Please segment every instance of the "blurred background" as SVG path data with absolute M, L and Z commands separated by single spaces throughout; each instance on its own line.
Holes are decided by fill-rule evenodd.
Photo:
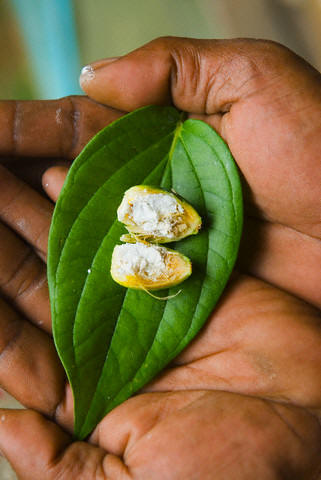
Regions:
M 171 35 L 205 38 L 255 37 L 273 39 L 286 45 L 305 58 L 320 70 L 321 66 L 321 0 L 134 0 L 107 1 L 103 0 L 0 0 L 0 34 L 1 42 L 0 57 L 3 73 L 0 79 L 0 99 L 54 98 L 73 93 L 81 93 L 78 84 L 78 77 L 81 66 L 105 56 L 119 56 L 158 36 Z

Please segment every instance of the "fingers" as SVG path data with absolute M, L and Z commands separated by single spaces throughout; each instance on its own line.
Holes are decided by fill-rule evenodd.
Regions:
M 64 409 L 60 412 L 58 408 L 64 400 L 65 392 L 65 375 L 51 339 L 47 334 L 25 320 L 2 300 L 0 300 L 0 329 L 1 333 L 0 350 L 0 385 L 25 406 L 36 409 L 50 416 L 60 415 L 59 421 L 66 421 L 63 417 L 66 413 Z
M 42 258 L 46 258 L 48 235 L 53 209 L 52 204 L 46 199 L 23 182 L 18 179 L 2 166 L 0 166 L 0 219 L 13 229 L 29 243 L 30 243 Z
M 65 433 L 55 424 L 47 420 L 38 413 L 31 411 L 21 411 L 1 409 L 0 414 L 0 448 L 15 470 L 20 480 L 69 480 L 74 479 L 97 480 L 130 480 L 128 475 L 122 475 L 120 471 L 125 469 L 121 461 L 112 456 L 107 455 L 103 449 L 81 442 L 71 443 L 71 437 Z M 106 473 L 106 466 L 109 472 Z
M 85 97 L 71 96 L 57 100 L 43 101 L 0 101 L 0 155 L 47 157 L 61 157 L 69 159 L 73 159 L 97 132 L 112 121 L 120 117 L 122 113 L 101 105 Z
M 45 172 L 42 178 L 43 187 L 49 197 L 55 202 L 57 201 L 59 195 L 66 177 L 68 172 L 68 168 L 64 167 L 52 167 Z
M 0 292 L 4 294 L 30 321 L 48 332 L 51 332 L 51 326 L 49 296 L 45 265 L 30 247 L 4 225 L 0 223 L 0 236 L 1 240 L 0 257 Z
M 26 240 L 31 246 L 27 245 L 8 228 L 0 222 L 0 289 L 31 321 L 47 331 L 51 331 L 50 309 L 45 264 L 35 255 L 34 249 L 42 259 L 46 259 L 48 235 L 53 209 L 53 205 L 46 199 L 14 176 L 0 165 L 0 218 Z M 66 168 L 58 167 L 50 170 L 43 181 L 48 183 L 47 191 L 55 201 L 63 184 L 66 173 Z

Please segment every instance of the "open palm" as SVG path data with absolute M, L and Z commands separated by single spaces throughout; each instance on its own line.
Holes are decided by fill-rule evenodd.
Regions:
M 83 87 L 93 99 L 123 111 L 129 111 L 145 104 L 173 102 L 176 106 L 213 125 L 228 143 L 243 175 L 246 199 L 244 236 L 238 266 L 218 306 L 199 335 L 165 371 L 140 394 L 123 404 L 104 418 L 91 437 L 91 443 L 75 442 L 56 425 L 35 412 L 4 412 L 0 432 L 0 444 L 22 479 L 80 478 L 137 479 L 242 479 L 315 478 L 320 468 L 321 364 L 320 295 L 321 224 L 320 219 L 321 180 L 319 145 L 321 126 L 321 80 L 319 74 L 286 49 L 271 43 L 248 41 L 194 41 L 186 39 L 160 39 L 114 62 L 102 61 L 94 65 L 94 72 L 82 78 Z M 2 354 L 0 358 L 0 380 L 2 385 L 25 405 L 49 416 L 67 430 L 72 428 L 72 399 L 50 337 L 50 314 L 44 262 L 47 237 L 53 204 L 1 169 L 0 213 L 1 217 L 1 289 L 15 310 L 3 301 L 1 305 Z M 86 99 L 76 99 L 76 115 L 68 115 L 68 102 L 41 104 L 46 113 L 43 120 L 39 114 L 39 104 L 20 104 L 20 136 L 3 135 L 3 151 L 10 153 L 10 139 L 15 138 L 15 152 L 32 155 L 73 157 L 91 134 L 121 114 Z M 66 171 L 60 168 L 48 171 L 45 177 L 46 191 L 55 201 Z M 66 146 L 64 133 L 75 123 L 77 127 L 71 148 Z M 24 125 L 30 125 L 30 116 L 34 117 L 33 127 L 23 138 Z M 2 104 L 2 117 L 8 116 L 9 104 Z M 39 143 L 36 132 L 45 126 L 44 135 Z M 27 246 L 12 229 L 32 246 Z

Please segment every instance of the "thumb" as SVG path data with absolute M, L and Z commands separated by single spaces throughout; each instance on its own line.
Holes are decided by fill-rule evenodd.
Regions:
M 113 474 L 119 470 L 120 460 L 112 455 L 108 455 L 103 449 L 90 445 L 84 442 L 77 442 L 71 443 L 71 437 L 56 425 L 35 411 L 27 410 L 16 410 L 0 409 L 0 448 L 14 469 L 20 480 L 52 480 L 57 479 L 64 480 L 79 479 L 94 480 L 98 478 L 104 480 L 116 478 L 120 480 L 129 478 Z M 113 475 L 109 476 L 110 470 Z
M 8 460 L 20 478 L 24 480 L 35 480 L 42 478 L 51 478 L 51 476 L 46 476 L 50 467 L 50 463 L 54 464 L 56 456 L 71 442 L 70 437 L 65 433 L 55 424 L 45 419 L 42 415 L 31 410 L 21 410 L 1 409 L 0 414 L 0 447 L 3 454 Z
M 122 57 L 101 60 L 85 67 L 80 77 L 80 85 L 89 96 L 99 102 L 121 110 L 130 111 L 149 104 L 167 104 L 172 102 L 177 108 L 190 113 L 211 115 L 228 111 L 233 103 L 250 95 L 279 72 L 281 66 L 297 61 L 297 57 L 284 47 L 272 42 L 246 39 L 224 40 L 205 40 L 171 37 L 157 39 Z
M 225 41 L 209 40 L 199 40 L 183 38 L 167 37 L 157 39 L 143 46 L 123 57 L 101 60 L 83 68 L 80 78 L 80 84 L 84 91 L 92 98 L 97 101 L 126 111 L 130 111 L 143 106 L 153 104 L 161 105 L 173 102 L 176 107 L 188 112 L 199 113 L 215 113 L 222 108 L 225 101 L 231 101 L 232 97 L 228 96 L 222 101 L 214 95 L 223 80 L 220 70 L 226 51 L 237 48 L 237 41 L 234 46 Z
M 150 43 L 131 53 L 123 57 L 109 58 L 98 61 L 86 66 L 82 69 L 79 81 L 81 87 L 88 96 L 101 103 L 111 105 L 122 105 L 124 111 L 130 111 L 145 105 L 170 103 L 170 93 L 167 79 L 170 74 L 172 67 L 172 60 L 166 48 L 161 46 L 159 40 Z

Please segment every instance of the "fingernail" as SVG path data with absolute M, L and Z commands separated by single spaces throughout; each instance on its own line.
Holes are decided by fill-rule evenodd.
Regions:
M 92 66 L 91 65 L 87 65 L 82 68 L 79 79 L 79 83 L 81 87 L 85 84 L 89 82 L 95 78 L 95 72 Z
M 83 67 L 80 74 L 79 80 L 80 86 L 81 86 L 93 80 L 96 76 L 96 71 L 119 59 L 121 57 L 112 57 L 94 62 Z
M 80 75 L 82 77 L 94 78 L 95 77 L 95 73 L 93 67 L 91 65 L 87 65 L 82 68 Z

